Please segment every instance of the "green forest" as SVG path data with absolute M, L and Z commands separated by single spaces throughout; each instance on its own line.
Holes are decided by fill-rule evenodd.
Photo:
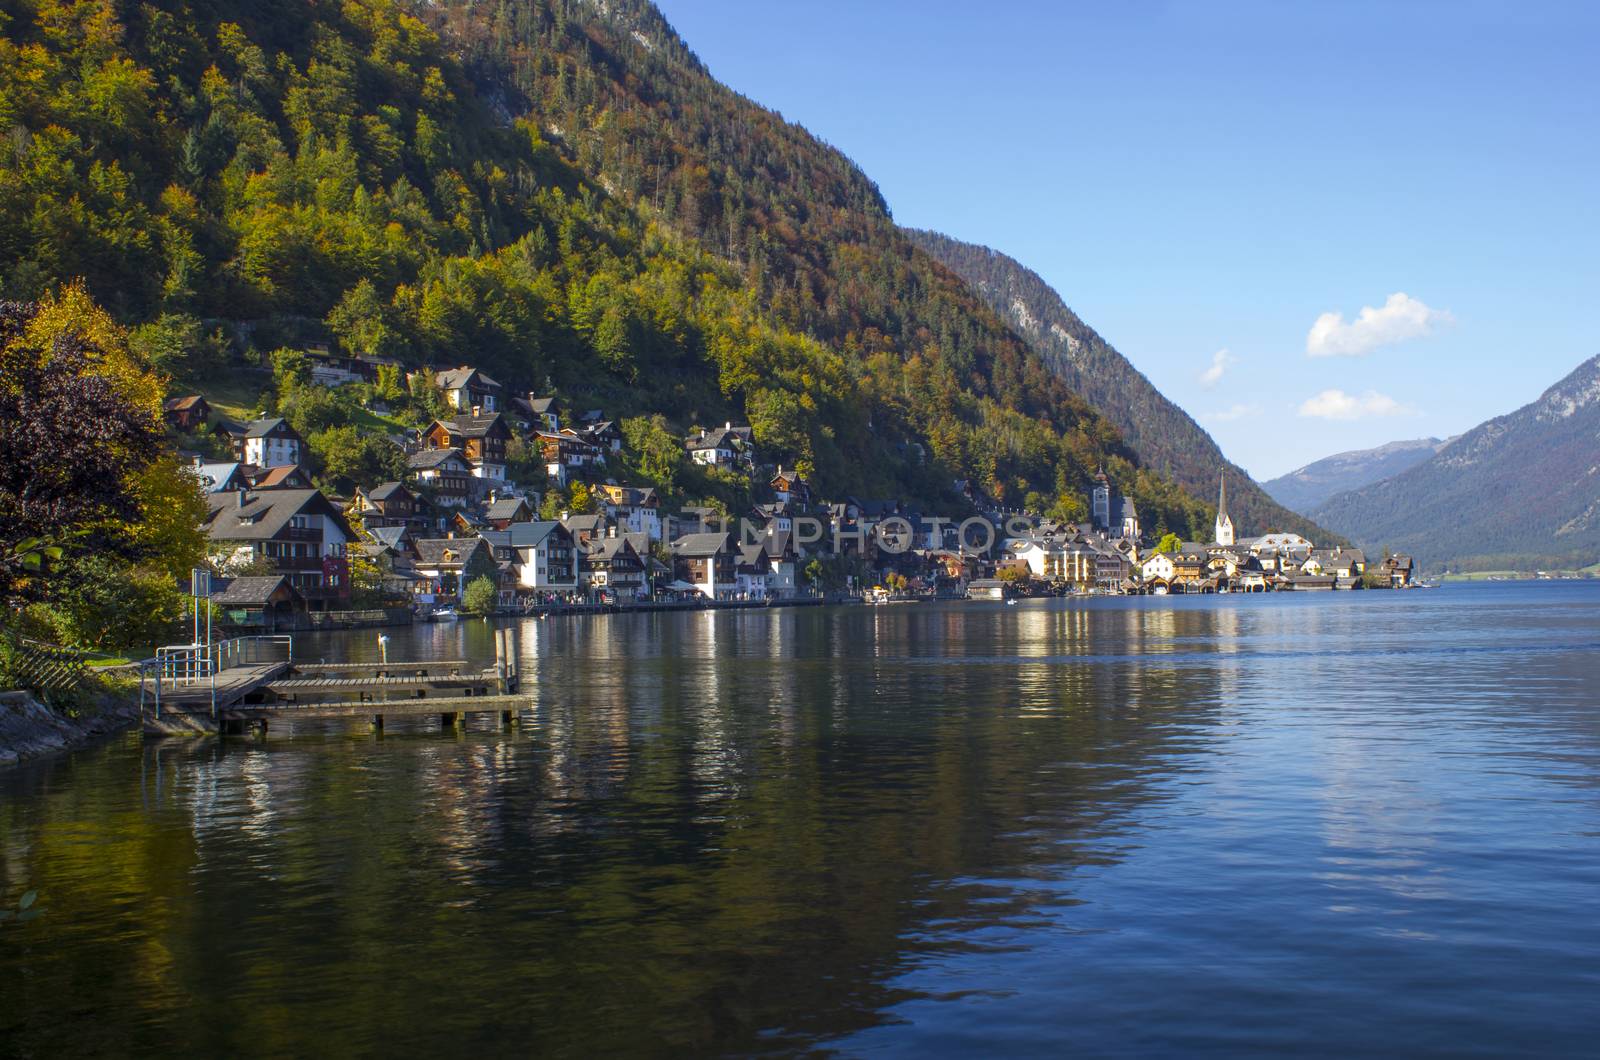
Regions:
M 1101 464 L 1133 494 L 1148 525 L 1192 535 L 1208 523 L 1211 509 L 1139 462 L 1118 431 L 1070 388 L 961 282 L 901 234 L 872 183 L 841 154 L 714 81 L 648 3 L 399 4 L 383 0 L 228 5 L 0 0 L 0 297 L 32 302 L 76 278 L 131 332 L 131 346 L 183 390 L 236 381 L 240 364 L 267 367 L 269 351 L 324 342 L 413 364 L 475 364 L 516 390 L 549 388 L 620 418 L 661 414 L 674 427 L 747 418 L 765 455 L 812 473 L 821 491 L 950 501 L 957 480 L 971 481 L 999 502 L 1077 515 L 1091 474 Z

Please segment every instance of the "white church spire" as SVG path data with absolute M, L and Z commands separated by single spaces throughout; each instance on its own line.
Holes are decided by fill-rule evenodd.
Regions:
M 1220 479 L 1219 484 L 1219 499 L 1214 531 L 1214 543 L 1222 545 L 1233 545 L 1235 541 L 1234 527 L 1226 509 L 1226 490 L 1225 479 Z

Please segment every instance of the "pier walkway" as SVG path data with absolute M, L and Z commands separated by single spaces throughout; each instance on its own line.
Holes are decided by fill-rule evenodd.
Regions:
M 247 726 L 264 730 L 271 720 L 306 720 L 366 717 L 380 731 L 386 715 L 437 716 L 446 726 L 463 724 L 467 713 L 497 713 L 504 724 L 514 724 L 519 710 L 531 703 L 531 697 L 518 695 L 517 636 L 513 629 L 495 631 L 496 659 L 494 666 L 480 669 L 463 659 L 358 663 L 295 662 L 290 637 L 250 638 L 256 644 L 198 651 L 194 645 L 165 650 L 140 665 L 144 733 L 150 736 L 243 731 Z M 261 659 L 266 653 L 281 653 L 282 659 Z

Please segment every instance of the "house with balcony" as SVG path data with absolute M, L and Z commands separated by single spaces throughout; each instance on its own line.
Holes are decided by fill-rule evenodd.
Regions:
M 719 428 L 701 429 L 687 439 L 685 444 L 690 457 L 695 463 L 710 466 L 754 465 L 753 431 L 747 426 L 735 426 L 729 421 Z
M 512 436 L 509 426 L 498 412 L 484 415 L 462 414 L 447 420 L 435 420 L 423 431 L 423 448 L 435 450 L 457 450 L 467 463 L 474 477 L 495 482 L 504 482 L 506 475 L 506 448 Z
M 606 464 L 605 452 L 601 447 L 584 439 L 569 428 L 558 432 L 539 432 L 536 437 L 549 480 L 565 488 L 574 478 L 586 477 L 595 469 Z
M 230 438 L 236 458 L 239 462 L 265 468 L 301 464 L 305 458 L 306 448 L 303 438 L 282 417 L 268 417 L 243 424 L 227 423 L 219 427 Z
M 657 492 L 653 487 L 641 488 L 623 486 L 607 483 L 599 486 L 597 491 L 602 513 L 623 532 L 646 534 L 650 541 L 662 540 L 662 529 Z
M 644 599 L 650 594 L 648 571 L 649 560 L 648 541 L 643 535 L 619 533 L 612 526 L 607 535 L 590 541 L 582 556 L 583 566 L 580 576 L 593 596 L 611 601 Z M 642 544 L 645 552 L 638 551 Z
M 770 594 L 772 567 L 770 558 L 762 541 L 756 541 L 738 546 L 735 561 L 735 596 L 741 599 L 758 600 L 767 599 Z
M 543 599 L 577 593 L 579 586 L 579 564 L 578 547 L 572 536 L 560 522 L 546 520 L 511 523 L 503 530 L 484 530 L 480 538 L 491 547 L 496 563 L 509 564 L 509 588 L 519 595 Z
M 691 585 L 704 597 L 711 600 L 730 599 L 737 593 L 737 570 L 738 552 L 734 536 L 725 532 L 688 533 L 671 544 L 675 580 Z
M 491 497 L 484 508 L 482 517 L 485 527 L 504 531 L 512 523 L 529 521 L 534 514 L 527 501 L 520 497 Z
M 459 367 L 438 372 L 435 379 L 447 402 L 459 412 L 474 415 L 486 415 L 500 411 L 503 388 L 501 384 L 479 370 L 466 366 Z
M 343 514 L 318 490 L 284 490 L 208 494 L 208 512 L 204 528 L 214 550 L 220 554 L 224 568 L 265 567 L 285 577 L 313 608 L 324 608 L 348 598 L 349 586 L 347 551 L 356 536 Z
M 400 482 L 396 481 L 382 484 L 369 490 L 357 488 L 351 503 L 351 510 L 359 516 L 365 528 L 369 530 L 387 527 L 401 527 L 420 532 L 428 526 L 427 501 Z
M 468 584 L 480 577 L 498 578 L 498 570 L 490 545 L 479 537 L 463 538 L 429 538 L 413 540 L 411 544 L 413 554 L 412 569 L 418 577 L 412 584 L 413 593 L 420 604 L 454 604 L 463 600 Z
M 787 470 L 780 464 L 770 483 L 778 502 L 793 505 L 798 508 L 803 508 L 810 504 L 811 498 L 809 485 L 799 473 L 791 468 Z
M 458 449 L 432 449 L 411 454 L 408 458 L 409 473 L 420 487 L 426 489 L 434 503 L 447 507 L 462 507 L 473 493 L 473 478 L 472 469 Z

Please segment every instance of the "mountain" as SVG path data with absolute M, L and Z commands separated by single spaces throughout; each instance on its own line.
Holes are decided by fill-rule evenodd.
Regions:
M 1370 548 L 1385 547 L 1414 554 L 1430 568 L 1492 569 L 1585 566 L 1600 560 L 1600 358 L 1590 358 L 1528 406 L 1470 429 L 1421 463 L 1393 477 L 1335 496 L 1313 512 L 1318 520 Z
M 1054 372 L 1113 422 L 1145 465 L 1162 470 L 1187 490 L 1203 498 L 1216 495 L 1220 479 L 1227 480 L 1230 514 L 1242 534 L 1259 534 L 1271 530 L 1294 531 L 1320 541 L 1330 536 L 1308 519 L 1270 497 L 1244 470 L 1228 461 L 1210 435 L 1072 311 L 1040 276 L 1001 252 L 929 231 L 907 230 L 913 242 L 963 278 L 1024 337 Z
M 1004 502 L 1081 513 L 1092 472 L 1103 462 L 1146 514 L 1191 537 L 1210 523 L 1210 507 L 1143 463 L 1132 446 L 954 274 L 939 266 L 899 230 L 873 182 L 836 149 L 715 81 L 653 6 L 640 0 L 527 0 L 517 3 L 286 0 L 261 4 L 0 1 L 0 297 L 27 299 L 76 276 L 133 331 L 140 348 L 187 387 L 229 386 L 274 349 L 330 343 L 391 356 L 404 365 L 473 363 L 515 389 L 547 387 L 621 418 L 662 413 L 671 432 L 727 418 L 749 419 L 763 453 L 810 471 L 823 491 L 952 501 L 962 479 Z
M 1338 493 L 1358 488 L 1395 475 L 1429 458 L 1448 442 L 1434 438 L 1390 442 L 1377 448 L 1344 452 L 1319 460 L 1262 484 L 1264 489 L 1281 504 L 1297 512 L 1309 513 Z

